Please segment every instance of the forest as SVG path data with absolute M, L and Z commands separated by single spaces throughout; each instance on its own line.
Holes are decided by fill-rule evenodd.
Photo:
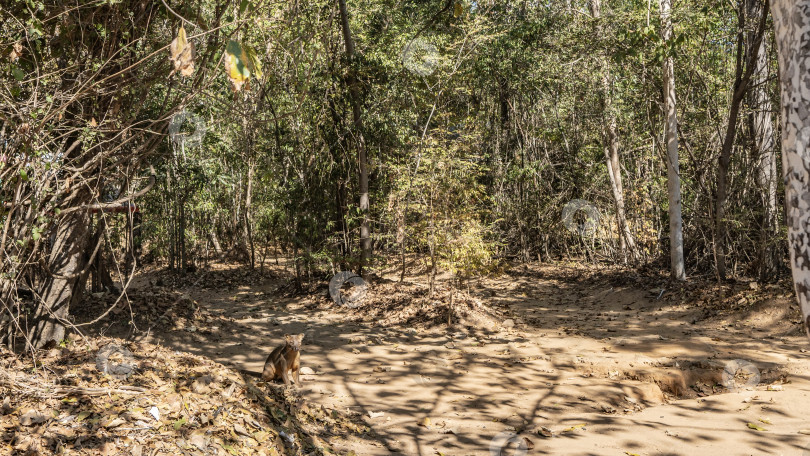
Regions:
M 797 454 L 810 451 L 809 403 L 810 265 L 810 71 L 810 2 L 782 0 L 568 0 L 294 1 L 254 0 L 5 0 L 0 3 L 0 348 L 0 454 L 306 454 L 519 455 L 532 454 Z

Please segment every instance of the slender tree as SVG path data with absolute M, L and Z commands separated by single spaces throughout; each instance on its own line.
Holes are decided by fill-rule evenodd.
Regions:
M 605 142 L 603 147 L 609 179 L 616 209 L 616 218 L 620 242 L 620 246 L 626 262 L 628 254 L 635 260 L 637 255 L 635 242 L 629 228 L 626 217 L 620 161 L 616 114 L 613 105 L 611 90 L 611 72 L 607 59 L 601 54 L 598 58 L 602 71 L 601 81 L 603 94 L 602 99 L 602 108 L 605 119 L 603 130 L 603 135 Z M 595 32 L 597 40 L 603 40 L 603 32 L 601 24 L 601 0 L 590 0 L 591 13 L 596 22 Z
M 360 197 L 359 206 L 362 219 L 360 229 L 361 261 L 358 273 L 363 273 L 371 254 L 371 242 L 368 215 L 369 209 L 369 184 L 367 164 L 367 156 L 361 112 L 361 99 L 359 83 L 356 73 L 355 62 L 355 46 L 350 27 L 347 9 L 345 0 L 338 0 L 347 60 L 349 67 L 347 82 L 350 94 L 352 109 L 354 134 L 358 150 L 359 172 L 359 187 Z
M 669 207 L 669 224 L 671 275 L 675 280 L 685 280 L 686 276 L 685 272 L 683 240 L 683 226 L 681 210 L 682 206 L 679 164 L 676 100 L 674 81 L 674 65 L 672 56 L 668 52 L 663 61 L 665 136 L 668 178 L 667 183 Z M 671 7 L 671 0 L 660 0 L 660 12 L 662 24 L 661 32 L 664 45 L 667 49 L 672 38 Z
M 748 128 L 750 135 L 752 153 L 757 166 L 756 175 L 761 194 L 764 210 L 762 218 L 757 256 L 757 267 L 760 280 L 767 281 L 776 276 L 778 266 L 781 262 L 780 257 L 784 257 L 784 249 L 776 247 L 782 245 L 778 237 L 779 231 L 777 185 L 777 161 L 774 137 L 772 106 L 769 89 L 768 53 L 766 44 L 768 40 L 761 38 L 757 46 L 757 31 L 748 31 L 746 44 L 748 59 L 753 64 L 753 73 L 747 99 L 750 110 L 748 117 Z M 746 0 L 746 13 L 751 18 L 756 18 L 763 14 L 767 14 L 767 6 L 758 0 Z
M 756 66 L 755 61 L 757 52 L 748 53 L 748 58 L 745 58 L 745 28 L 747 8 L 744 2 L 740 2 L 738 12 L 738 29 L 735 79 L 725 135 L 719 159 L 715 221 L 716 266 L 718 275 L 721 279 L 727 278 L 726 265 L 726 245 L 725 207 L 728 190 L 728 171 L 737 131 L 737 119 L 748 89 L 750 80 Z M 763 8 L 759 18 L 759 24 L 751 45 L 752 49 L 759 49 L 764 33 L 767 16 L 767 8 Z

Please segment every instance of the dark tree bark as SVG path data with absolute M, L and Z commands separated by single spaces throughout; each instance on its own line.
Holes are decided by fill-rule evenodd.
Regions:
M 82 210 L 69 213 L 61 219 L 54 235 L 51 253 L 48 259 L 49 275 L 38 292 L 43 301 L 36 311 L 34 327 L 29 337 L 35 348 L 41 347 L 50 341 L 58 342 L 64 339 L 66 327 L 62 321 L 67 319 L 71 302 L 81 295 L 76 285 L 81 283 L 80 274 L 86 265 L 83 259 L 89 238 L 89 217 L 87 212 Z
M 738 28 L 737 59 L 734 85 L 726 132 L 719 159 L 716 208 L 715 213 L 715 236 L 716 264 L 718 276 L 722 279 L 727 278 L 726 263 L 726 249 L 725 240 L 726 236 L 725 213 L 725 206 L 728 190 L 727 185 L 728 170 L 737 130 L 737 121 L 743 100 L 745 99 L 751 77 L 755 68 L 755 53 L 751 53 L 744 63 L 744 53 L 746 10 L 744 2 L 740 2 Z M 767 14 L 761 14 L 759 24 L 755 37 L 751 45 L 753 49 L 759 49 L 765 29 Z M 764 7 L 763 12 L 768 10 Z

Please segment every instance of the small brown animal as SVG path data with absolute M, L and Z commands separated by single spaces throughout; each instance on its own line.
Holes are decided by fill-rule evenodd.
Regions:
M 295 384 L 300 384 L 299 376 L 301 343 L 304 337 L 304 334 L 293 335 L 285 334 L 285 343 L 274 349 L 267 358 L 262 375 L 263 381 L 269 381 L 281 378 L 288 387 L 290 384 L 290 377 L 287 371 L 292 371 L 294 375 Z

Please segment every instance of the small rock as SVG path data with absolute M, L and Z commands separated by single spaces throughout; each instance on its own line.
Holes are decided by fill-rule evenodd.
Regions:
M 515 323 L 513 319 L 508 319 L 503 322 L 503 327 L 507 328 L 511 328 L 515 326 Z
M 300 367 L 300 374 L 307 375 L 315 375 L 315 371 L 312 368 L 304 366 L 306 367 Z

